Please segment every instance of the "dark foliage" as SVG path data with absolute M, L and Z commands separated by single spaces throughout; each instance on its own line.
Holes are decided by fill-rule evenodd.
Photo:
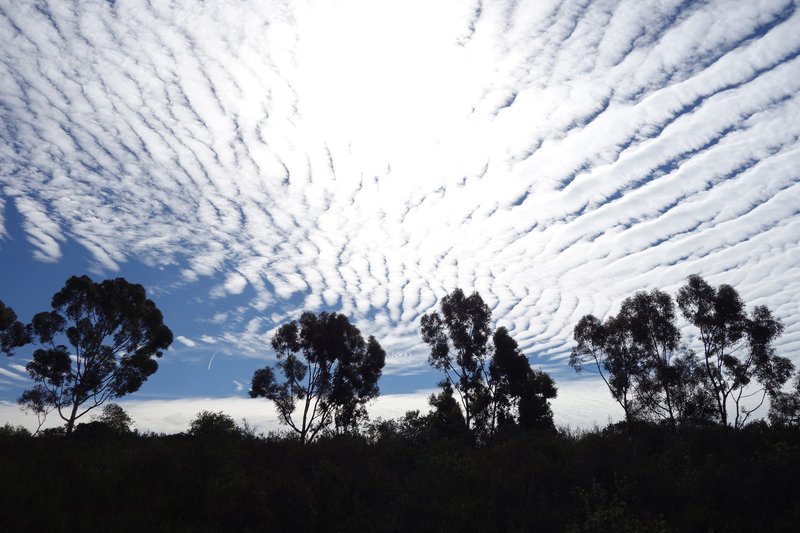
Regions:
M 739 429 L 747 422 L 752 413 L 760 407 L 767 395 L 776 395 L 791 376 L 794 366 L 789 359 L 776 355 L 772 343 L 783 331 L 784 325 L 772 316 L 771 311 L 765 306 L 756 306 L 748 317 L 744 303 L 734 288 L 724 284 L 715 289 L 699 276 L 692 275 L 678 293 L 678 304 L 684 317 L 698 330 L 703 351 L 701 357 L 710 395 L 713 399 L 719 419 L 724 423 Z M 745 407 L 741 399 L 760 394 L 760 401 L 751 407 Z M 729 420 L 729 406 L 735 412 Z
M 365 404 L 379 394 L 378 382 L 385 364 L 385 353 L 376 339 L 371 336 L 365 342 L 359 330 L 342 314 L 322 312 L 318 315 L 303 312 L 299 322 L 292 321 L 281 326 L 271 340 L 278 357 L 277 369 L 284 375 L 284 381 L 279 383 L 273 368 L 267 367 L 255 371 L 249 393 L 252 398 L 264 397 L 273 401 L 281 421 L 295 431 L 303 443 L 312 440 L 333 422 L 337 433 L 354 432 L 366 417 Z
M 212 412 L 205 410 L 200 412 L 190 424 L 189 434 L 195 436 L 210 437 L 230 435 L 240 435 L 240 430 L 232 417 L 222 412 Z
M 788 392 L 779 391 L 772 394 L 770 407 L 768 417 L 771 424 L 775 426 L 786 426 L 796 428 L 800 428 L 800 374 L 798 374 L 794 381 L 792 390 Z
M 52 299 L 52 310 L 36 314 L 27 329 L 38 348 L 33 352 L 33 360 L 26 365 L 27 371 L 38 384 L 20 397 L 19 403 L 41 416 L 53 408 L 67 424 L 66 431 L 71 434 L 77 419 L 109 400 L 135 392 L 158 367 L 156 360 L 172 342 L 172 332 L 164 325 L 162 315 L 153 302 L 147 298 L 143 287 L 120 278 L 96 283 L 86 276 L 72 276 Z
M 0 503 L 0 531 L 18 531 L 593 531 L 794 531 L 800 515 L 800 432 L 753 423 L 738 432 L 722 426 L 686 429 L 679 436 L 666 428 L 642 423 L 617 425 L 582 435 L 526 430 L 486 448 L 456 438 L 419 438 L 413 414 L 384 427 L 372 440 L 351 435 L 322 437 L 303 446 L 295 439 L 206 438 L 199 435 L 152 436 L 84 434 L 33 437 L 0 430 L 0 481 L 5 491 Z
M 460 406 L 459 412 L 464 425 L 480 443 L 491 441 L 499 431 L 516 426 L 524 428 L 553 428 L 553 423 L 549 400 L 556 397 L 557 389 L 549 374 L 531 369 L 529 362 L 505 327 L 500 327 L 490 336 L 491 311 L 476 291 L 467 298 L 461 289 L 455 289 L 452 293 L 442 298 L 440 304 L 441 311 L 424 315 L 421 319 L 421 337 L 431 348 L 429 363 L 445 375 L 440 384 L 444 392 L 431 400 L 436 414 L 445 406 L 450 414 L 452 405 Z M 452 412 L 447 419 L 456 420 Z
M 114 403 L 104 405 L 101 415 L 94 418 L 94 421 L 102 423 L 109 427 L 114 431 L 121 434 L 130 432 L 133 422 L 130 416 L 126 413 L 122 407 Z
M 772 344 L 784 328 L 765 306 L 757 306 L 749 317 L 745 312 L 744 305 L 735 290 L 726 284 L 715 289 L 695 274 L 679 292 L 677 301 L 683 315 L 698 331 L 702 352 L 698 355 L 681 343 L 673 300 L 669 295 L 658 290 L 639 292 L 623 301 L 619 314 L 602 321 L 591 315 L 584 316 L 575 327 L 574 335 L 577 345 L 572 352 L 569 363 L 578 373 L 586 369 L 599 373 L 613 397 L 624 410 L 627 423 L 639 420 L 663 421 L 672 427 L 709 424 L 717 422 L 737 428 L 743 427 L 753 412 L 759 408 L 767 395 L 781 401 L 780 389 L 790 376 L 794 367 L 788 359 L 776 355 Z M 753 396 L 757 398 L 755 405 L 745 406 L 742 400 Z M 735 412 L 729 421 L 729 408 Z
M 467 298 L 461 289 L 455 289 L 452 293 L 442 298 L 440 302 L 441 314 L 437 312 L 424 315 L 421 319 L 421 333 L 423 341 L 431 347 L 429 362 L 431 366 L 445 374 L 444 387 L 448 384 L 457 392 L 464 414 L 465 425 L 472 430 L 478 425 L 481 416 L 488 405 L 485 378 L 485 364 L 489 349 L 491 311 L 476 291 Z
M 9 356 L 13 356 L 13 349 L 27 344 L 31 341 L 30 336 L 23 323 L 17 320 L 17 315 L 11 308 L 7 306 L 0 300 L 0 352 L 7 354 Z

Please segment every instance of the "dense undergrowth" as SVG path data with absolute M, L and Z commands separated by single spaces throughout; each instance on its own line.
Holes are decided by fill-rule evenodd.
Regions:
M 738 432 L 719 426 L 686 430 L 678 435 L 657 426 L 613 427 L 580 434 L 550 431 L 509 434 L 488 446 L 476 447 L 464 440 L 439 438 L 414 439 L 385 433 L 377 442 L 360 436 L 323 438 L 306 445 L 285 438 L 259 438 L 243 434 L 167 435 L 106 434 L 32 437 L 22 434 L 0 434 L 0 473 L 4 495 L 0 500 L 0 531 L 593 531 L 794 531 L 800 517 L 800 431 L 753 424 Z

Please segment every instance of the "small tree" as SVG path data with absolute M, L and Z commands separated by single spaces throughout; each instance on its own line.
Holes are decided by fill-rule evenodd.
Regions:
M 99 416 L 94 417 L 94 420 L 102 423 L 113 429 L 115 431 L 122 434 L 131 432 L 131 427 L 133 423 L 131 418 L 120 405 L 113 403 L 104 405 L 102 412 Z
M 135 392 L 158 367 L 156 360 L 172 342 L 172 332 L 164 325 L 162 314 L 151 300 L 146 298 L 145 288 L 121 278 L 95 283 L 87 276 L 73 277 L 52 298 L 52 311 L 37 313 L 28 327 L 34 342 L 40 346 L 33 354 L 33 360 L 25 366 L 38 385 L 22 394 L 19 401 L 24 407 L 33 409 L 38 415 L 53 407 L 66 423 L 66 433 L 71 433 L 77 419 L 109 400 Z
M 302 443 L 313 440 L 318 433 L 333 423 L 339 432 L 354 430 L 366 416 L 365 404 L 380 393 L 377 383 L 385 363 L 385 353 L 375 338 L 371 336 L 365 342 L 359 330 L 342 314 L 322 312 L 318 315 L 304 313 L 298 322 L 293 321 L 281 326 L 271 340 L 278 357 L 276 369 L 283 374 L 284 380 L 279 384 L 272 366 L 255 371 L 249 393 L 251 397 L 264 397 L 274 401 L 280 420 L 297 432 Z M 295 418 L 295 412 L 299 406 L 302 413 Z
M 456 400 L 453 394 L 453 389 L 450 383 L 445 383 L 442 392 L 438 394 L 432 394 L 429 398 L 428 402 L 432 410 L 427 416 L 430 431 L 437 437 L 454 438 L 469 436 L 469 433 L 466 428 L 466 422 L 459 404 Z
M 789 378 L 794 368 L 790 360 L 776 355 L 772 343 L 783 331 L 783 324 L 773 317 L 771 311 L 765 306 L 757 306 L 748 317 L 743 302 L 734 288 L 729 285 L 722 285 L 715 289 L 699 276 L 693 274 L 679 291 L 677 301 L 684 317 L 699 330 L 699 339 L 702 346 L 701 358 L 711 395 L 715 402 L 718 415 L 723 424 L 729 424 L 735 428 L 742 427 L 754 411 L 762 405 L 767 395 L 776 395 Z M 751 397 L 755 397 L 755 405 L 747 406 L 742 401 Z M 735 411 L 734 420 L 729 420 L 728 409 L 731 405 Z
M 551 376 L 542 370 L 531 370 L 527 375 L 518 402 L 518 423 L 520 427 L 527 429 L 550 429 L 554 427 L 552 411 L 549 400 L 557 397 L 557 389 Z
M 800 373 L 795 377 L 793 389 L 789 392 L 778 391 L 772 394 L 768 417 L 772 426 L 786 426 L 800 428 Z
M 31 342 L 30 337 L 24 325 L 18 320 L 15 312 L 0 300 L 0 351 L 12 357 L 14 348 L 23 346 Z
M 206 410 L 200 412 L 190 424 L 188 434 L 202 437 L 228 435 L 238 435 L 241 431 L 232 417 L 220 411 L 216 413 Z

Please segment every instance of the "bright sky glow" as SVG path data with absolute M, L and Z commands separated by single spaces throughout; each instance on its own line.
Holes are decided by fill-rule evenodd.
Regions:
M 130 401 L 242 397 L 253 371 L 273 358 L 267 344 L 275 327 L 305 311 L 343 311 L 366 335 L 375 334 L 389 355 L 382 390 L 403 396 L 435 385 L 418 332 L 419 318 L 455 287 L 478 290 L 537 367 L 552 373 L 563 389 L 556 406 L 557 422 L 585 423 L 586 398 L 596 398 L 598 423 L 619 415 L 593 383 L 577 380 L 566 364 L 573 327 L 583 314 L 607 315 L 636 290 L 660 288 L 673 293 L 692 272 L 736 287 L 749 306 L 766 303 L 787 326 L 777 349 L 800 365 L 800 12 L 794 0 L 421 1 L 185 1 L 143 3 L 137 0 L 0 1 L 0 298 L 27 321 L 71 275 L 88 273 L 96 280 L 119 276 L 144 284 L 177 337 L 160 370 Z M 24 352 L 0 362 L 0 401 L 13 402 L 26 385 Z

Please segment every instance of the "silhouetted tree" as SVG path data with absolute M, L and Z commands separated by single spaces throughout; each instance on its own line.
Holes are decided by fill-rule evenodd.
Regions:
M 600 373 L 616 401 L 623 407 L 628 422 L 637 419 L 665 420 L 674 428 L 689 420 L 696 421 L 713 417 L 713 411 L 708 408 L 710 398 L 703 388 L 703 376 L 692 353 L 680 344 L 681 335 L 677 327 L 673 300 L 668 294 L 656 289 L 649 292 L 640 291 L 623 301 L 619 314 L 611 317 L 602 325 L 593 315 L 584 316 L 574 330 L 574 336 L 579 345 L 572 352 L 570 363 L 579 373 L 588 362 Z
M 531 370 L 528 374 L 518 401 L 518 425 L 526 429 L 549 429 L 554 427 L 553 420 L 553 414 L 549 400 L 557 397 L 557 389 L 551 376 L 542 370 Z
M 421 320 L 421 333 L 423 340 L 432 347 L 428 363 L 445 374 L 445 379 L 439 384 L 445 387 L 450 384 L 457 393 L 464 411 L 465 425 L 472 430 L 480 418 L 480 412 L 488 407 L 486 384 L 484 369 L 490 332 L 491 311 L 476 291 L 466 298 L 462 290 L 457 288 L 450 294 L 442 298 L 440 303 L 441 315 L 437 312 L 424 315 Z
M 240 430 L 232 417 L 222 412 L 212 412 L 207 410 L 203 410 L 190 422 L 189 435 L 205 437 L 214 436 L 235 435 L 240 433 Z
M 574 329 L 573 336 L 577 343 L 570 356 L 569 363 L 579 375 L 585 369 L 598 373 L 606 384 L 614 400 L 623 408 L 627 423 L 638 418 L 643 406 L 636 402 L 635 388 L 639 373 L 640 361 L 628 327 L 623 318 L 612 316 L 603 323 L 593 315 L 584 315 Z
M 299 320 L 282 325 L 275 334 L 271 342 L 279 360 L 275 367 L 284 375 L 284 381 L 280 384 L 272 367 L 267 367 L 255 371 L 249 393 L 251 397 L 265 397 L 273 401 L 281 421 L 296 431 L 304 444 L 333 422 L 338 432 L 353 430 L 366 415 L 365 404 L 380 393 L 377 383 L 385 363 L 385 352 L 371 335 L 365 343 L 359 330 L 342 314 L 322 312 L 318 316 L 311 313 L 304 313 Z M 299 404 L 302 414 L 297 418 L 293 417 Z
M 673 389 L 680 386 L 675 369 L 670 363 L 679 346 L 680 334 L 675 323 L 674 305 L 671 296 L 654 288 L 650 293 L 641 291 L 626 299 L 621 306 L 620 314 L 629 330 L 636 350 L 640 359 L 638 392 L 642 403 L 656 418 L 667 420 L 673 428 L 677 426 L 676 417 L 678 408 L 674 399 Z
M 11 308 L 6 306 L 0 300 L 0 351 L 12 357 L 14 348 L 23 346 L 31 342 L 30 337 L 25 327 L 21 322 L 17 320 L 17 315 Z
M 77 419 L 109 400 L 135 392 L 158 367 L 156 360 L 172 342 L 172 332 L 164 325 L 162 314 L 151 300 L 147 299 L 142 285 L 132 284 L 121 278 L 96 283 L 86 276 L 78 277 L 72 276 L 52 299 L 53 310 L 36 314 L 28 328 L 34 342 L 40 346 L 33 354 L 33 360 L 25 366 L 28 372 L 38 384 L 20 397 L 18 402 L 40 414 L 53 407 L 67 424 L 66 432 L 71 433 Z
M 684 317 L 699 330 L 699 339 L 702 346 L 702 362 L 719 417 L 723 424 L 729 424 L 735 428 L 742 427 L 753 412 L 761 406 L 767 394 L 776 395 L 789 378 L 794 368 L 790 360 L 776 355 L 772 343 L 783 331 L 783 324 L 773 317 L 771 311 L 765 306 L 756 306 L 748 317 L 745 306 L 734 287 L 724 284 L 715 289 L 697 275 L 692 275 L 679 291 L 677 301 Z M 750 407 L 743 405 L 742 400 L 756 395 L 757 403 Z M 734 407 L 735 413 L 733 420 L 729 420 L 728 406 Z
M 453 394 L 453 389 L 450 383 L 448 382 L 443 385 L 442 393 L 436 394 L 432 394 L 429 398 L 428 402 L 432 409 L 429 415 L 430 430 L 437 436 L 442 436 L 446 438 L 456 438 L 465 435 L 466 429 L 466 422 L 461 409 Z
M 714 417 L 714 412 L 709 406 L 710 397 L 704 390 L 705 381 L 693 353 L 681 343 L 681 336 L 676 323 L 675 309 L 672 296 L 655 288 L 648 293 L 638 292 L 623 302 L 618 319 L 629 329 L 635 352 L 640 359 L 637 369 L 637 401 L 644 409 L 646 414 L 652 419 L 666 421 L 674 428 L 689 420 L 697 422 Z
M 794 380 L 793 389 L 789 392 L 778 391 L 772 394 L 768 416 L 770 423 L 774 426 L 786 426 L 800 428 L 800 372 Z
M 104 406 L 101 414 L 93 418 L 93 419 L 106 425 L 118 433 L 130 433 L 133 422 L 131 418 L 119 404 L 111 403 Z
M 552 413 L 548 400 L 556 397 L 557 390 L 551 377 L 544 372 L 532 370 L 527 358 L 519 349 L 517 342 L 511 337 L 505 327 L 499 327 L 493 334 L 493 352 L 490 360 L 487 385 L 489 408 L 485 411 L 486 425 L 489 435 L 493 434 L 498 426 L 518 424 L 526 428 L 544 428 L 553 426 Z
M 493 343 L 489 343 L 491 312 L 477 292 L 466 298 L 460 288 L 441 299 L 441 314 L 435 312 L 423 316 L 421 322 L 422 339 L 432 347 L 428 363 L 445 374 L 445 378 L 440 384 L 443 388 L 442 401 L 455 391 L 463 411 L 464 424 L 480 440 L 489 439 L 500 425 L 519 425 L 527 427 L 552 427 L 552 414 L 548 401 L 556 396 L 556 389 L 550 376 L 542 372 L 534 372 L 530 367 L 529 362 L 505 327 L 498 328 L 492 336 Z

